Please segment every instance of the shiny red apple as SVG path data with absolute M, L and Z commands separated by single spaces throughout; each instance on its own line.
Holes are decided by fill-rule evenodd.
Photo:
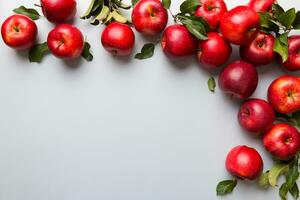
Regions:
M 220 66 L 226 63 L 228 60 L 232 52 L 232 48 L 230 44 L 225 40 L 223 38 L 219 33 L 214 32 L 210 32 L 209 34 L 208 32 L 208 39 L 206 40 L 199 41 L 197 51 L 197 58 L 202 67 L 209 68 L 215 68 Z
M 102 33 L 101 37 L 101 41 L 104 48 L 106 50 L 112 54 L 112 55 L 119 56 L 127 56 L 131 54 L 135 43 L 135 37 L 134 33 L 131 28 L 127 24 L 123 24 L 118 22 L 113 22 L 106 27 Z
M 66 22 L 72 20 L 75 16 L 77 8 L 76 7 L 76 0 L 40 0 L 43 13 L 48 20 L 53 23 L 61 23 Z
M 271 10 L 272 6 L 272 4 L 276 2 L 276 0 L 250 0 L 248 4 L 248 6 L 257 12 L 266 12 L 270 10 Z
M 244 99 L 250 97 L 256 89 L 256 88 L 258 84 L 258 74 L 255 67 L 251 64 L 244 61 L 239 60 L 234 62 L 230 64 L 226 67 L 224 68 L 219 77 L 219 85 L 222 90 L 227 93 L 228 93 L 233 97 L 235 97 L 240 99 Z
M 80 57 L 82 53 L 84 45 L 84 38 L 80 30 L 76 27 L 72 25 L 68 24 L 61 24 L 57 26 L 48 34 L 47 43 L 49 48 L 53 55 L 54 55 L 60 58 L 73 59 Z
M 260 24 L 260 18 L 259 14 L 252 9 L 247 6 L 237 6 L 223 15 L 220 25 L 220 30 L 224 38 L 228 40 L 230 42 L 237 45 L 244 45 L 248 43 L 254 39 L 259 30 Z
M 247 146 L 237 146 L 232 149 L 228 154 L 226 160 L 226 168 L 228 172 L 234 176 L 242 179 L 253 180 L 259 177 L 263 169 L 263 161 L 259 153 L 253 148 L 251 148 Z
M 191 55 L 195 53 L 196 51 L 197 45 L 197 41 L 196 37 L 192 35 L 184 25 L 176 24 L 175 25 L 171 25 L 167 27 L 163 33 L 161 44 L 163 51 L 167 54 L 175 57 L 179 57 Z
M 272 128 L 265 133 L 263 140 L 264 145 L 267 151 L 268 150 L 276 159 L 283 160 L 288 160 L 293 158 L 297 153 L 300 149 L 300 134 L 296 128 L 288 124 L 283 123 L 279 123 L 272 126 Z
M 168 20 L 168 15 L 167 11 L 159 0 L 140 0 L 134 7 L 132 13 L 132 22 L 137 31 L 138 31 L 145 35 L 151 36 L 156 35 L 163 31 L 165 28 L 167 24 Z
M 248 131 L 254 133 L 259 134 L 263 133 L 270 128 L 273 124 L 275 117 L 275 113 L 271 105 L 266 101 L 262 99 L 250 99 L 246 101 L 240 106 L 240 107 L 238 115 L 238 119 L 241 126 Z
M 196 10 L 194 14 L 195 16 L 202 17 L 207 21 L 210 26 L 211 29 L 214 30 L 218 30 L 221 18 L 227 11 L 227 7 L 224 1 L 222 0 L 200 0 L 201 4 Z
M 293 35 L 295 36 L 290 36 L 288 40 L 289 46 L 288 50 L 289 54 L 288 60 L 282 64 L 287 69 L 291 71 L 296 71 L 300 70 L 300 35 Z
M 33 46 L 36 40 L 37 35 L 38 31 L 35 22 L 28 17 L 24 15 L 22 15 L 16 14 L 11 16 L 5 20 L 1 27 L 1 32 L 2 38 L 6 45 L 7 45 L 12 48 L 21 50 L 23 49 L 27 49 Z

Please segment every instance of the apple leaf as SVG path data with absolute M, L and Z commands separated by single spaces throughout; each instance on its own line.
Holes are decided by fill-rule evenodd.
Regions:
M 126 9 L 127 10 L 131 8 L 133 6 L 124 3 L 120 0 L 112 0 L 112 2 L 120 8 Z
M 93 56 L 90 51 L 91 47 L 89 43 L 87 42 L 84 43 L 84 48 L 81 56 L 86 60 L 88 61 L 92 61 L 93 60 Z
M 278 185 L 277 184 L 278 177 L 282 175 L 283 174 L 287 173 L 289 169 L 289 163 L 276 163 L 271 169 L 269 172 L 268 177 L 270 185 L 274 187 Z
M 283 8 L 278 4 L 277 3 L 272 5 L 272 11 L 274 12 L 272 12 L 275 18 L 278 18 L 278 16 L 285 12 Z
M 190 16 L 179 14 L 178 13 L 177 17 L 180 21 L 180 22 L 186 26 L 190 33 L 197 37 L 198 39 L 202 40 L 206 40 L 207 38 L 207 31 L 209 31 L 209 26 L 208 24 L 202 17 Z
M 261 174 L 259 178 L 258 179 L 258 185 L 263 188 L 268 188 L 270 185 L 268 175 L 269 177 L 269 171 L 266 172 Z
M 180 12 L 183 14 L 193 14 L 197 8 L 197 7 L 201 5 L 200 1 L 198 0 L 185 0 L 180 6 Z
M 29 61 L 31 62 L 35 62 L 40 63 L 42 60 L 45 54 L 49 52 L 49 51 L 48 47 L 47 42 L 45 42 L 43 43 L 34 45 L 30 50 L 29 53 Z
M 269 29 L 269 21 L 271 17 L 269 13 L 267 12 L 260 12 L 259 15 L 260 17 L 261 27 Z
M 162 3 L 165 9 L 169 9 L 171 4 L 171 0 L 162 0 Z
M 134 7 L 139 0 L 131 0 L 131 3 L 133 7 Z
M 291 29 L 291 27 L 294 22 L 296 18 L 296 12 L 295 8 L 292 8 L 287 11 L 279 15 L 277 21 L 278 19 L 278 22 L 282 24 L 284 26 L 289 29 L 290 27 Z
M 141 59 L 139 60 L 151 58 L 154 55 L 155 45 L 151 43 L 148 43 L 146 44 L 142 47 L 141 52 L 136 54 L 135 57 L 137 59 Z
M 122 23 L 127 23 L 128 21 L 128 19 L 119 13 L 115 10 L 112 12 L 112 18 L 116 21 Z
M 210 77 L 208 80 L 207 85 L 208 83 L 208 87 L 211 92 L 215 92 L 216 85 L 216 81 L 215 81 L 214 77 Z
M 91 1 L 88 8 L 84 14 L 79 18 L 83 19 L 87 19 L 91 17 L 92 16 L 92 12 L 95 7 L 98 6 L 98 0 L 91 0 Z
M 237 184 L 237 180 L 235 179 L 233 180 L 225 180 L 218 183 L 216 190 L 218 196 L 222 196 L 227 194 L 232 193 Z
M 295 124 L 294 125 L 300 128 L 300 111 L 299 111 L 292 113 L 291 119 L 292 119 Z
M 288 38 L 287 34 L 283 34 L 281 35 L 275 39 L 275 41 L 274 45 L 273 50 L 278 53 L 281 57 L 282 58 L 282 62 L 285 62 L 288 58 Z
M 109 13 L 109 8 L 107 6 L 103 6 L 100 13 L 90 22 L 92 25 L 98 25 L 100 22 L 101 21 L 107 18 L 110 12 Z
M 289 189 L 289 193 L 293 196 L 294 199 L 298 199 L 299 197 L 299 189 L 297 183 L 295 183 L 292 188 Z
M 40 15 L 36 10 L 31 8 L 27 8 L 23 6 L 21 6 L 13 10 L 15 13 L 25 15 L 32 19 L 32 20 L 36 20 L 39 19 Z
M 300 12 L 299 10 L 296 14 L 296 17 L 293 24 L 293 28 L 296 29 L 300 29 Z
M 279 196 L 280 196 L 282 200 L 287 200 L 287 194 L 289 190 L 286 183 L 283 183 L 280 188 L 279 191 Z

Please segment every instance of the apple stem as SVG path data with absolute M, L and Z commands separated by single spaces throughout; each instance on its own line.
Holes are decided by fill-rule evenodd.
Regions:
M 34 4 L 34 6 L 42 8 L 42 6 L 38 4 Z
M 168 10 L 169 12 L 173 18 L 175 23 L 177 23 L 177 18 L 172 12 L 169 8 Z

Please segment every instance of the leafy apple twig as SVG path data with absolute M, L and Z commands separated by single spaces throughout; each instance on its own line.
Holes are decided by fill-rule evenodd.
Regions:
M 35 9 L 31 8 L 26 8 L 25 6 L 21 6 L 17 8 L 16 8 L 13 10 L 15 13 L 20 14 L 27 16 L 33 20 L 38 20 L 40 18 L 40 14 Z

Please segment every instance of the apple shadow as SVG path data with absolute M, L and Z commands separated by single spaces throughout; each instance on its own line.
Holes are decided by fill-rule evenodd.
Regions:
M 192 56 L 187 56 L 176 58 L 172 56 L 168 55 L 166 55 L 167 59 L 166 59 L 169 64 L 170 62 L 170 66 L 171 66 L 176 69 L 179 70 L 184 70 L 188 68 L 189 68 L 195 64 L 195 59 L 191 59 Z
M 18 58 L 22 60 L 23 61 L 29 62 L 28 53 L 29 55 L 29 50 L 14 50 L 14 51 Z
M 64 59 L 62 60 L 66 69 L 71 70 L 75 70 L 79 68 L 82 64 L 84 59 L 81 57 L 80 57 L 76 59 L 71 60 L 73 59 Z

